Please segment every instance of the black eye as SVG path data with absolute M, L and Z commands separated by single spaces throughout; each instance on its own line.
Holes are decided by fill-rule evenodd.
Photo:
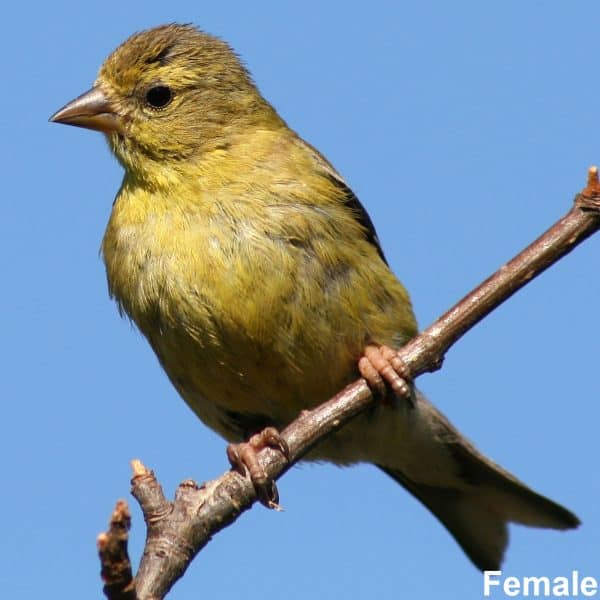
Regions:
M 173 97 L 173 93 L 169 87 L 162 85 L 158 85 L 149 89 L 146 93 L 145 99 L 148 105 L 156 109 L 161 109 L 167 106 L 171 101 Z

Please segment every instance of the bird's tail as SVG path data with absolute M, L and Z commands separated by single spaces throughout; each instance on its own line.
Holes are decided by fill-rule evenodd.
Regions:
M 549 499 L 533 491 L 499 466 L 480 460 L 478 453 L 473 453 L 468 449 L 458 446 L 453 450 L 463 456 L 457 456 L 467 480 L 474 484 L 461 489 L 429 486 L 413 482 L 400 471 L 383 467 L 379 467 L 414 495 L 433 513 L 452 535 L 472 562 L 481 570 L 496 570 L 500 567 L 508 541 L 507 522 L 514 522 L 534 527 L 558 529 L 562 530 L 578 527 L 580 520 L 570 511 Z

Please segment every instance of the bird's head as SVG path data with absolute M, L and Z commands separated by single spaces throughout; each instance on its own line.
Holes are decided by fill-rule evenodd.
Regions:
M 105 61 L 92 88 L 59 110 L 51 117 L 51 121 L 94 129 L 105 133 L 112 149 L 127 170 L 135 172 L 153 162 L 176 164 L 227 146 L 233 137 L 248 128 L 277 126 L 282 122 L 272 108 L 261 96 L 244 66 L 227 43 L 190 25 L 169 24 L 135 34 L 113 52 Z

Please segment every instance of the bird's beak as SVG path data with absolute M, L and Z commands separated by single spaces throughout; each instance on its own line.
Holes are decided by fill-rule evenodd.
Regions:
M 115 109 L 102 90 L 98 87 L 92 87 L 92 88 L 67 104 L 50 117 L 49 121 L 97 130 L 107 134 L 123 131 L 123 123 Z

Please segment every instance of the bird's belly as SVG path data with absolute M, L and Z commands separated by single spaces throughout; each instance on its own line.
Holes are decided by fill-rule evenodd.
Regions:
M 214 356 L 203 357 L 202 352 L 188 353 L 188 360 L 181 361 L 180 353 L 170 358 L 160 353 L 166 371 L 181 395 L 202 421 L 229 441 L 240 441 L 248 438 L 250 434 L 271 425 L 282 429 L 298 416 L 301 410 L 314 407 L 330 397 L 347 383 L 359 377 L 351 364 L 348 368 L 346 380 L 337 384 L 305 376 L 301 377 L 277 356 L 264 351 L 249 354 L 256 357 L 262 356 L 262 360 L 249 361 L 235 356 L 236 360 L 214 360 Z M 358 416 L 337 432 L 328 437 L 307 456 L 307 460 L 323 460 L 343 465 L 366 462 L 401 470 L 414 481 L 432 485 L 457 485 L 457 465 L 436 429 L 437 419 L 429 411 L 430 404 L 421 398 L 413 409 L 405 399 L 389 399 L 377 401 L 373 408 Z M 319 364 L 313 372 L 323 372 L 327 365 Z
M 240 331 L 221 328 L 217 339 L 206 330 L 190 335 L 186 328 L 163 329 L 160 335 L 153 334 L 147 335 L 165 371 L 180 394 L 202 421 L 229 440 L 239 440 L 268 425 L 283 427 L 297 417 L 301 410 L 315 406 L 326 400 L 350 380 L 356 377 L 354 361 L 347 360 L 344 364 L 333 365 L 323 357 L 304 354 L 302 364 L 290 359 L 291 351 L 270 339 L 243 339 Z

